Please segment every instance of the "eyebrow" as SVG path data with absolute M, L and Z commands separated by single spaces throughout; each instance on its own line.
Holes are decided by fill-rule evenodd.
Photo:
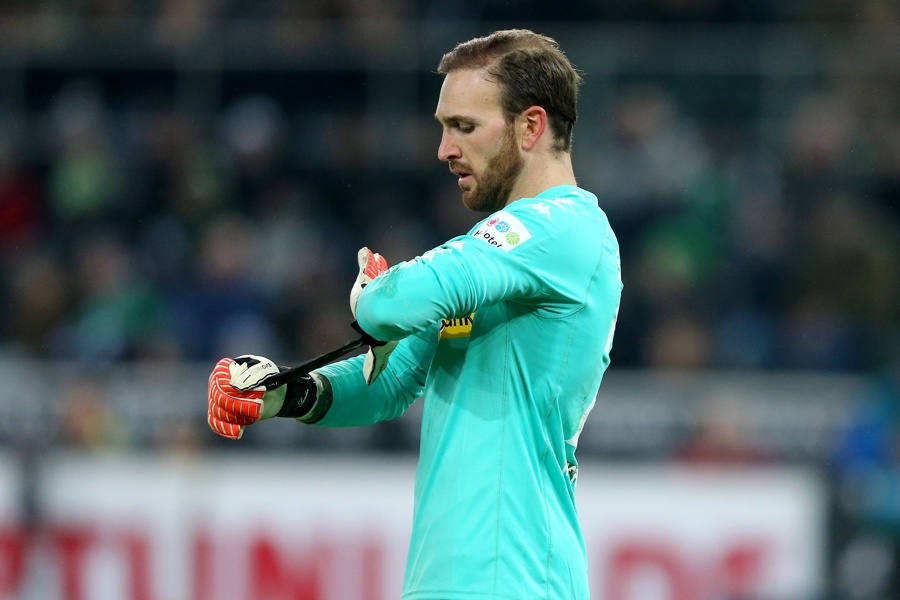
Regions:
M 464 122 L 469 123 L 474 125 L 478 125 L 480 121 L 474 117 L 461 115 L 449 115 L 441 117 L 437 114 L 434 115 L 435 120 L 443 124 L 446 124 L 450 122 L 457 122 L 455 123 Z

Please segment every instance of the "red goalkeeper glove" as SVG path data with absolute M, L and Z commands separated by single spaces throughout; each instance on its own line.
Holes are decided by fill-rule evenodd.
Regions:
M 208 390 L 208 424 L 218 434 L 231 439 L 239 439 L 247 425 L 276 416 L 296 418 L 304 422 L 311 423 L 321 418 L 331 404 L 316 405 L 322 386 L 321 380 L 316 375 L 308 375 L 296 381 L 270 389 L 265 382 L 281 371 L 270 359 L 252 355 L 244 355 L 236 358 L 223 358 L 216 364 L 209 379 Z
M 244 427 L 263 419 L 275 416 L 281 408 L 286 391 L 284 387 L 269 390 L 260 382 L 266 375 L 274 375 L 281 372 L 271 360 L 250 355 L 235 358 L 224 358 L 218 361 L 209 378 L 208 387 L 208 422 L 213 431 L 227 438 L 238 439 L 242 436 Z
M 381 256 L 365 247 L 359 250 L 358 255 L 359 273 L 356 281 L 351 289 L 350 300 L 351 309 L 354 319 L 356 319 L 356 310 L 359 297 L 365 287 L 378 276 L 388 270 L 388 265 L 385 259 Z M 368 385 L 371 385 L 387 366 L 390 355 L 397 346 L 397 341 L 380 342 L 373 339 L 365 358 L 363 369 L 363 373 Z

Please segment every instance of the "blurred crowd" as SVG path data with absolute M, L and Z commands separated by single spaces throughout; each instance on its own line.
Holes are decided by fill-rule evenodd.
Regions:
M 440 131 L 430 120 L 434 97 L 421 98 L 412 161 L 395 149 L 396 139 L 372 140 L 362 80 L 350 73 L 333 83 L 323 103 L 253 87 L 263 76 L 242 72 L 229 79 L 240 92 L 222 95 L 207 111 L 186 110 L 166 96 L 164 80 L 144 96 L 135 92 L 141 71 L 79 77 L 60 68 L 20 69 L 25 97 L 0 96 L 0 344 L 0 355 L 93 362 L 185 359 L 200 362 L 247 351 L 295 360 L 322 352 L 349 336 L 346 296 L 355 273 L 355 249 L 368 244 L 396 263 L 466 231 L 478 217 L 462 210 L 454 182 L 434 157 Z M 727 119 L 682 102 L 677 86 L 663 80 L 613 81 L 603 104 L 584 105 L 573 154 L 581 184 L 597 194 L 621 240 L 625 290 L 613 358 L 618 367 L 737 368 L 861 371 L 878 367 L 897 351 L 900 307 L 900 83 L 891 67 L 876 64 L 895 45 L 900 56 L 900 17 L 895 2 L 832 3 L 812 16 L 764 3 L 695 0 L 691 2 L 648 2 L 644 14 L 660 20 L 833 19 L 855 27 L 876 27 L 884 34 L 851 47 L 868 66 L 861 76 L 840 71 L 803 82 L 777 116 L 757 112 Z M 300 3 L 169 2 L 108 1 L 3 3 L 0 24 L 30 19 L 38 23 L 66 14 L 92 19 L 143 16 L 150 23 L 204 27 L 220 18 L 267 12 L 287 18 L 339 19 L 371 14 L 398 19 L 430 15 L 430 2 Z M 542 16 L 538 2 L 467 4 L 468 18 Z M 582 17 L 631 18 L 630 3 L 584 3 Z M 365 157 L 375 146 L 380 160 Z

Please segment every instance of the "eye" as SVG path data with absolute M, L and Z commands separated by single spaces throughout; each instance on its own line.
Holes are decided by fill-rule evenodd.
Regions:
M 450 131 L 457 132 L 461 134 L 469 134 L 475 131 L 478 123 L 468 119 L 463 119 L 457 116 L 449 116 L 444 118 L 436 117 L 439 122 L 443 125 L 445 130 Z

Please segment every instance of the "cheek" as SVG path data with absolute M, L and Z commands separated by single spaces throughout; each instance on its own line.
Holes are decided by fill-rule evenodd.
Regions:
M 483 170 L 502 149 L 502 144 L 498 143 L 503 137 L 498 135 L 492 138 L 482 139 L 468 145 L 469 159 L 473 168 L 477 170 Z
M 475 173 L 482 173 L 491 160 L 501 152 L 510 143 L 508 127 L 501 121 L 483 124 L 472 133 L 465 135 L 455 135 L 452 140 L 464 163 Z

